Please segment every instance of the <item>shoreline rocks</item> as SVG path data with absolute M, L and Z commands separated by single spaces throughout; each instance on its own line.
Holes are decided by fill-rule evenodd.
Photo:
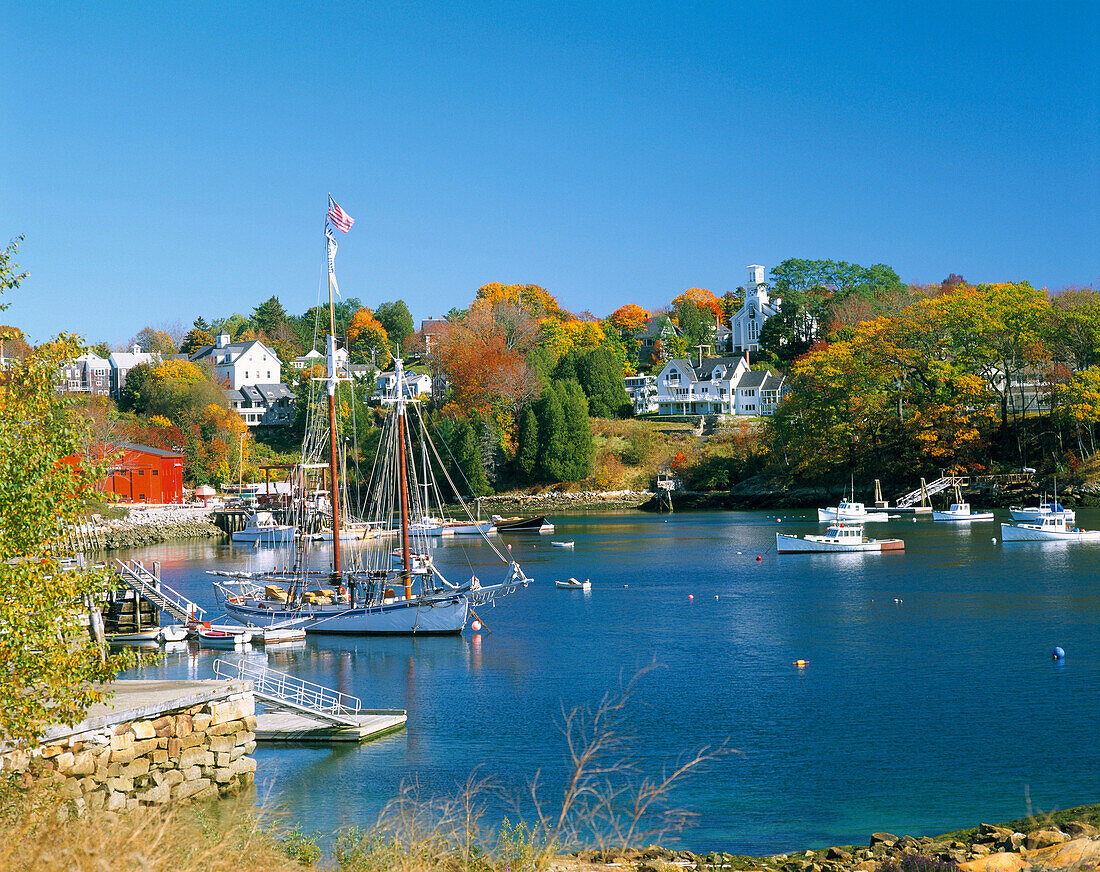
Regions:
M 135 506 L 130 508 L 125 519 L 109 519 L 94 514 L 88 523 L 79 525 L 71 531 L 70 540 L 76 550 L 95 551 L 106 551 L 137 547 L 168 541 L 222 537 L 226 534 L 213 523 L 213 509 L 206 506 Z

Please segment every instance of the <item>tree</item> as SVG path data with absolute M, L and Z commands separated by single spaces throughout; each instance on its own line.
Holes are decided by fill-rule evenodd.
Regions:
M 629 414 L 631 409 L 630 399 L 626 392 L 622 374 L 622 364 L 610 348 L 601 347 L 592 350 L 580 357 L 575 366 L 576 376 L 587 398 L 588 414 L 594 417 L 623 417 Z
M 273 295 L 254 309 L 251 319 L 251 325 L 258 333 L 262 333 L 269 339 L 275 336 L 280 328 L 287 321 L 287 314 L 280 302 L 278 297 Z
M 148 415 L 160 415 L 182 428 L 199 420 L 204 410 L 211 405 L 226 407 L 226 400 L 223 390 L 215 385 L 199 367 L 189 361 L 174 360 L 152 367 L 140 390 L 143 408 Z
M 148 326 L 139 331 L 130 341 L 131 346 L 138 345 L 143 352 L 163 355 L 167 357 L 176 353 L 178 345 L 167 332 L 161 331 Z
M 611 324 L 623 335 L 632 338 L 644 327 L 650 316 L 650 312 L 635 304 L 627 304 L 614 311 L 608 318 Z
M 227 317 L 213 320 L 209 333 L 215 335 L 226 332 L 234 342 L 243 340 L 252 328 L 250 319 L 239 313 L 233 313 Z
M 527 481 L 531 480 L 535 474 L 539 453 L 538 449 L 539 433 L 537 420 L 533 409 L 529 406 L 524 411 L 520 420 L 518 446 L 515 457 L 515 464 L 518 475 L 522 480 Z
M 148 363 L 141 363 L 133 367 L 128 371 L 124 385 L 119 395 L 119 406 L 121 411 L 128 411 L 145 412 L 145 400 L 143 394 L 143 389 L 154 367 Z
M 588 410 L 588 402 L 583 390 L 578 382 L 572 380 L 557 383 L 562 394 L 562 404 L 566 434 L 566 448 L 563 480 L 578 481 L 588 477 L 591 473 L 592 465 L 592 441 Z
M 108 358 L 111 352 L 109 345 L 105 342 L 100 342 L 89 346 L 89 351 L 94 353 L 103 358 Z
M 672 308 L 678 312 L 682 305 L 689 302 L 708 311 L 713 322 L 722 317 L 722 305 L 715 295 L 711 291 L 701 288 L 696 287 L 688 289 L 673 299 Z
M 537 321 L 549 318 L 566 321 L 570 315 L 560 307 L 555 297 L 548 290 L 536 285 L 504 285 L 494 281 L 479 288 L 474 303 L 480 302 L 491 308 L 500 303 L 511 303 L 521 308 Z
M 185 354 L 191 354 L 205 347 L 213 346 L 216 343 L 214 337 L 207 331 L 195 326 L 187 335 L 179 350 Z
M 0 325 L 0 358 L 23 360 L 32 353 L 32 347 L 26 342 L 24 332 L 18 328 L 8 325 Z
M 745 291 L 744 287 L 738 287 L 736 291 L 729 291 L 724 293 L 720 301 L 722 313 L 722 321 L 729 322 L 732 318 L 740 309 L 744 303 Z
M 482 496 L 492 493 L 484 469 L 481 454 L 476 436 L 470 422 L 463 417 L 454 421 L 451 439 L 451 451 L 458 474 L 453 476 L 456 485 L 461 488 L 463 481 L 469 486 L 474 496 Z
M 80 354 L 81 346 L 75 337 L 64 336 L 9 364 L 0 375 L 0 482 L 0 624 L 0 738 L 17 745 L 30 745 L 52 723 L 77 724 L 89 706 L 104 697 L 95 683 L 112 679 L 125 660 L 115 657 L 103 658 L 82 624 L 86 600 L 101 601 L 109 584 L 108 570 L 94 567 L 62 572 L 64 530 L 86 511 L 87 500 L 93 497 L 105 465 L 90 457 L 79 463 L 62 462 L 79 450 L 85 419 L 69 413 L 68 401 L 53 390 L 58 367 Z M 18 288 L 25 275 L 13 261 L 19 239 L 0 252 L 0 294 Z
M 708 345 L 713 346 L 717 324 L 712 312 L 708 307 L 703 307 L 691 300 L 680 299 L 676 308 L 678 324 L 684 344 L 689 351 L 694 355 L 696 345 Z
M 369 360 L 376 368 L 383 369 L 387 367 L 391 358 L 391 347 L 388 332 L 379 321 L 375 319 L 369 308 L 360 308 L 353 316 L 347 329 L 348 348 L 349 352 L 357 362 L 365 362 Z
M 567 480 L 567 469 L 569 462 L 568 436 L 565 417 L 559 392 L 554 386 L 559 383 L 554 382 L 544 393 L 536 407 L 539 452 L 536 470 L 540 481 L 554 482 Z
M 382 302 L 375 310 L 374 317 L 383 328 L 388 337 L 390 342 L 395 343 L 399 349 L 404 347 L 405 342 L 415 331 L 412 316 L 403 300 L 398 300 L 394 302 Z

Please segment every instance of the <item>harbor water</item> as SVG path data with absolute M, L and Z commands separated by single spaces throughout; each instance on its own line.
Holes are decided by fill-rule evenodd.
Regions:
M 1100 767 L 1095 725 L 1100 697 L 1100 544 L 1000 543 L 998 523 L 944 524 L 910 516 L 868 526 L 868 536 L 904 538 L 904 553 L 775 555 L 775 532 L 822 532 L 809 513 L 715 512 L 661 516 L 633 513 L 554 516 L 555 534 L 499 537 L 533 580 L 531 586 L 479 613 L 487 629 L 454 637 L 311 637 L 295 650 L 235 653 L 183 648 L 129 677 L 211 678 L 211 661 L 243 656 L 362 698 L 365 707 L 408 709 L 407 729 L 360 746 L 263 746 L 256 752 L 258 796 L 310 832 L 369 822 L 404 783 L 417 783 L 421 794 L 455 794 L 471 775 L 488 778 L 522 801 L 536 775 L 552 807 L 568 770 L 562 713 L 613 694 L 642 671 L 619 728 L 640 775 L 658 775 L 703 745 L 735 748 L 680 783 L 671 802 L 698 814 L 670 845 L 753 854 L 863 842 L 875 830 L 924 835 L 1099 801 L 1094 775 Z M 160 561 L 163 581 L 217 613 L 207 569 L 266 569 L 289 560 L 288 550 L 174 542 L 117 555 Z M 452 582 L 475 573 L 488 583 L 504 570 L 486 544 L 474 537 L 441 541 L 435 560 Z M 592 578 L 591 591 L 557 589 L 555 579 Z M 1078 526 L 1100 529 L 1100 511 L 1078 511 Z M 492 799 L 492 811 L 517 819 L 506 799 Z M 574 540 L 573 550 L 551 547 L 551 540 Z M 1051 660 L 1055 645 L 1066 650 L 1065 661 Z

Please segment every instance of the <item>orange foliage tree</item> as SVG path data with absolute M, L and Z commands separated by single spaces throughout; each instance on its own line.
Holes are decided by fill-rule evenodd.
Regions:
M 348 349 L 351 354 L 363 360 L 370 359 L 375 366 L 383 369 L 388 365 L 391 356 L 386 329 L 374 318 L 371 309 L 364 307 L 357 310 L 352 317 L 347 330 Z
M 614 311 L 609 317 L 610 322 L 625 336 L 632 337 L 644 327 L 650 316 L 649 311 L 635 304 L 627 304 Z
M 475 306 L 480 302 L 491 308 L 502 303 L 510 303 L 520 307 L 532 316 L 536 321 L 548 318 L 563 320 L 570 318 L 569 313 L 562 309 L 553 294 L 538 285 L 527 284 L 504 285 L 496 281 L 482 286 L 477 292 Z
M 721 301 L 709 290 L 696 287 L 688 289 L 673 299 L 672 304 L 673 308 L 678 308 L 678 304 L 689 301 L 702 308 L 707 308 L 717 320 L 723 318 L 723 312 Z

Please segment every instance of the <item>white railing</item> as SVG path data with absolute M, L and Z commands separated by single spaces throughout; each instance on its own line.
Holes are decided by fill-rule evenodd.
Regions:
M 360 723 L 353 717 L 363 709 L 360 699 L 265 666 L 243 660 L 232 663 L 218 659 L 214 663 L 214 674 L 223 679 L 241 679 L 253 682 L 253 695 L 278 707 L 286 708 L 328 721 L 347 726 L 357 727 Z
M 178 620 L 186 622 L 203 620 L 206 611 L 161 581 L 139 561 L 127 562 L 116 560 L 120 568 L 120 577 L 134 591 L 157 606 L 160 610 L 169 612 Z
M 922 481 L 921 487 L 897 499 L 895 504 L 897 508 L 907 508 L 923 501 L 924 497 L 934 495 L 954 486 L 965 486 L 969 480 L 967 476 L 945 476 L 930 483 L 926 484 Z

